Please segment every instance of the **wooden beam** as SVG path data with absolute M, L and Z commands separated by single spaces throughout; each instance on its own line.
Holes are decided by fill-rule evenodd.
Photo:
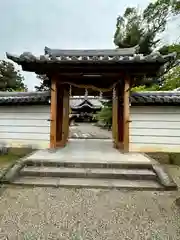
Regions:
M 123 110 L 124 120 L 124 126 L 123 128 L 124 132 L 123 136 L 124 134 L 124 140 L 123 138 L 124 146 L 124 152 L 129 152 L 129 130 L 130 114 L 129 100 L 130 94 L 130 80 L 129 76 L 127 76 L 125 77 L 124 90 L 124 106 Z
M 56 79 L 53 78 L 51 81 L 51 104 L 50 111 L 51 115 L 50 126 L 50 148 L 55 148 L 56 146 L 56 127 L 57 113 L 56 108 L 57 110 L 57 84 Z

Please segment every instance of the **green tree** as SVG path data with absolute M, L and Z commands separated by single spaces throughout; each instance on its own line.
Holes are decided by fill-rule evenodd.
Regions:
M 39 86 L 35 86 L 36 91 L 40 91 L 40 92 L 44 91 L 48 91 L 50 88 L 50 83 L 51 85 L 50 81 L 46 75 L 37 75 L 38 80 L 40 80 L 40 85 Z
M 168 69 L 167 73 L 164 74 L 160 82 L 161 82 L 161 84 L 155 83 L 157 84 L 152 84 L 152 85 L 148 87 L 144 85 L 133 88 L 133 91 L 160 91 L 173 90 L 176 88 L 180 87 L 180 42 L 179 44 L 165 45 L 158 50 L 162 53 L 160 54 L 170 54 L 168 53 L 176 52 L 177 54 L 176 60 L 171 67 L 172 67 L 170 70 Z
M 149 4 L 141 13 L 137 8 L 133 8 L 127 7 L 123 15 L 124 16 L 118 16 L 116 26 L 116 30 L 114 36 L 114 42 L 117 47 L 122 48 L 137 46 L 139 46 L 138 52 L 146 55 L 150 53 L 157 45 L 160 41 L 160 38 L 157 38 L 158 35 L 164 31 L 168 21 L 174 16 L 180 14 L 179 7 L 179 1 L 175 0 L 158 0 L 153 3 L 149 3 Z
M 15 70 L 15 69 L 14 65 L 10 62 L 3 60 L 1 60 L 0 63 L 0 91 L 27 91 L 27 87 L 24 83 L 24 78 L 20 73 L 19 71 Z
M 114 41 L 115 45 L 119 48 L 125 48 L 129 47 L 138 46 L 137 53 L 141 53 L 147 55 L 151 53 L 159 44 L 161 39 L 160 34 L 164 32 L 167 24 L 174 16 L 180 14 L 179 1 L 173 0 L 158 0 L 154 2 L 149 4 L 141 13 L 138 8 L 133 8 L 127 7 L 123 15 L 124 16 L 118 16 L 116 26 L 116 30 L 114 36 Z M 178 87 L 180 82 L 179 77 L 179 68 L 180 67 L 176 66 L 177 62 L 176 60 L 172 65 L 172 70 L 165 74 L 164 78 L 159 82 L 155 83 L 150 86 L 139 86 L 132 89 L 132 91 L 147 91 L 170 90 Z M 98 116 L 101 121 L 104 119 L 104 122 L 112 122 L 112 102 L 110 101 L 108 106 L 102 109 Z M 176 51 L 177 53 L 177 60 L 179 57 L 179 44 L 175 44 L 168 46 L 164 46 L 158 50 L 163 54 L 167 54 Z
M 176 59 L 180 59 L 180 41 L 179 43 L 175 43 L 170 45 L 165 45 L 163 46 L 159 49 L 160 53 L 164 55 L 175 52 L 177 53 L 177 55 Z
M 112 101 L 110 100 L 108 101 L 103 103 L 103 107 L 101 111 L 97 113 L 96 118 L 99 121 L 103 122 L 108 125 L 112 125 Z
M 165 79 L 161 87 L 160 88 L 161 91 L 166 91 L 173 90 L 180 87 L 180 66 L 176 66 L 167 73 L 164 78 L 165 78 Z

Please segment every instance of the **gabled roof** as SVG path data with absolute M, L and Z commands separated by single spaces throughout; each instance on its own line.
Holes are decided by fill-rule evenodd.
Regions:
M 45 48 L 45 54 L 48 55 L 52 57 L 72 57 L 74 56 L 79 57 L 90 56 L 88 57 L 101 56 L 133 56 L 136 52 L 136 47 L 118 49 L 99 49 L 93 50 L 95 49 L 79 50 L 71 50 L 53 49 L 46 47 Z
M 21 65 L 27 63 L 27 64 L 34 63 L 38 64 L 39 63 L 56 63 L 60 64 L 67 63 L 71 64 L 72 63 L 85 63 L 89 62 L 90 63 L 94 62 L 109 63 L 117 63 L 121 64 L 128 63 L 165 63 L 169 61 L 174 60 L 176 56 L 176 53 L 171 53 L 167 55 L 162 55 L 158 52 L 154 52 L 150 54 L 145 56 L 141 54 L 136 54 L 134 48 L 117 49 L 107 50 L 64 50 L 52 49 L 45 47 L 45 55 L 36 56 L 29 52 L 25 52 L 20 55 L 14 55 L 6 52 L 7 58 Z
M 91 97 L 86 98 L 82 97 L 79 98 L 77 97 L 73 98 L 71 98 L 70 103 L 72 109 L 78 109 L 82 108 L 86 106 L 93 109 L 98 109 L 102 108 L 103 105 L 99 98 Z
M 180 107 L 180 92 L 176 91 L 170 91 L 158 92 L 150 91 L 148 92 L 132 92 L 130 97 L 130 101 L 132 105 L 179 105 Z M 50 102 L 50 92 L 48 91 L 46 92 L 0 92 L 0 106 L 19 105 L 35 105 L 33 104 L 40 105 L 49 104 Z M 70 102 L 71 108 L 77 109 L 78 108 L 84 106 L 83 103 L 89 105 L 89 107 L 99 108 L 102 107 L 102 102 L 100 98 L 96 97 L 87 97 L 89 98 L 81 97 L 76 97 L 78 96 L 70 98 Z
M 22 66 L 23 71 L 27 71 L 34 72 L 38 74 L 49 74 L 49 76 L 55 73 L 67 76 L 71 75 L 71 82 L 74 81 L 76 82 L 73 77 L 75 73 L 85 81 L 84 78 L 85 78 L 87 84 L 87 77 L 84 77 L 88 74 L 92 74 L 91 75 L 100 73 L 104 78 L 111 79 L 111 82 L 116 81 L 120 74 L 120 73 L 124 74 L 128 73 L 133 78 L 141 75 L 149 77 L 154 77 L 161 74 L 168 66 L 170 64 L 175 61 L 176 53 L 172 53 L 167 55 L 162 55 L 158 52 L 154 52 L 150 54 L 145 56 L 141 54 L 136 54 L 136 48 L 113 49 L 101 50 L 100 49 L 94 50 L 70 50 L 52 49 L 45 47 L 44 55 L 36 56 L 30 52 L 25 52 L 17 56 L 12 54 L 7 53 L 7 58 L 13 61 Z M 104 85 L 104 82 L 97 82 L 101 84 L 99 85 Z M 108 76 L 113 74 L 114 78 L 114 81 L 111 75 L 111 77 Z M 137 79 L 136 85 L 139 84 Z M 61 78 L 58 79 L 61 81 Z

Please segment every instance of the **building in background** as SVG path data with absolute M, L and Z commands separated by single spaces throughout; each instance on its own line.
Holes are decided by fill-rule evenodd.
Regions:
M 71 118 L 78 122 L 91 122 L 95 121 L 95 117 L 94 116 L 100 111 L 103 106 L 103 105 L 99 98 L 97 97 L 90 96 L 80 97 L 75 96 L 70 99 L 71 114 L 72 116 Z

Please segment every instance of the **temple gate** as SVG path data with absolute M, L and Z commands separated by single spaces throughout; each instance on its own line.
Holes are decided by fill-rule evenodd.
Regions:
M 46 74 L 49 79 L 49 85 L 51 89 L 51 109 L 50 144 L 51 148 L 63 147 L 68 143 L 69 127 L 69 98 L 70 86 L 72 86 L 71 91 L 73 95 L 84 95 L 84 88 L 88 89 L 89 93 L 95 94 L 99 91 L 103 92 L 103 95 L 107 97 L 112 97 L 113 106 L 112 117 L 112 132 L 114 144 L 114 147 L 122 151 L 127 152 L 129 151 L 129 123 L 130 119 L 129 115 L 130 95 L 130 90 L 132 86 L 136 86 L 144 83 L 153 77 L 157 77 L 160 72 L 162 72 L 162 67 L 175 59 L 175 55 L 173 54 L 162 56 L 159 53 L 146 56 L 136 54 L 136 48 L 132 48 L 108 50 L 62 50 L 50 49 L 46 47 L 45 50 L 45 54 L 38 57 L 36 57 L 30 53 L 24 53 L 17 57 L 7 53 L 7 57 L 22 66 L 22 70 L 33 72 L 37 74 Z

